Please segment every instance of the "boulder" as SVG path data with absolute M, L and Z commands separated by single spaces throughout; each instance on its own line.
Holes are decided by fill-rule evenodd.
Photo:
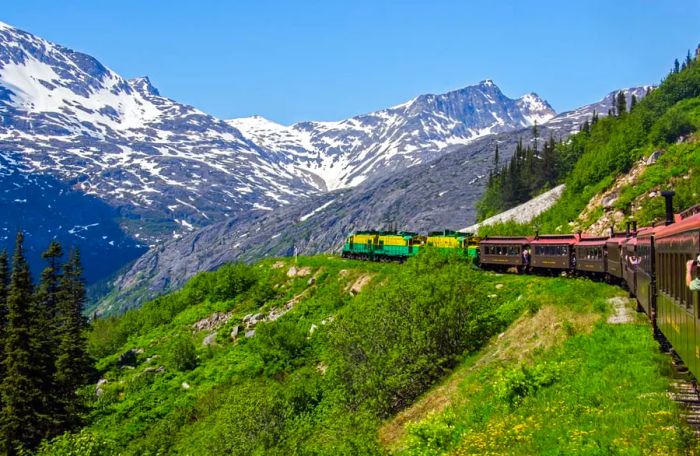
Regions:
M 656 163 L 661 155 L 663 155 L 663 151 L 661 150 L 656 150 L 647 158 L 646 163 L 647 165 L 651 165 Z
M 96 390 L 95 393 L 97 397 L 103 396 L 104 392 L 103 386 L 104 386 L 108 383 L 107 379 L 102 378 L 97 382 L 96 386 Z
M 203 345 L 208 346 L 214 343 L 217 335 L 217 332 L 215 331 L 208 335 L 203 339 Z
M 181 387 L 184 389 L 189 389 L 190 387 L 190 385 L 186 382 L 182 382 Z
M 315 283 L 315 279 L 316 278 L 312 277 L 308 280 L 307 284 L 310 286 L 314 285 Z
M 249 330 L 245 333 L 245 337 L 247 338 L 251 338 L 255 336 L 255 330 Z
M 608 208 L 612 207 L 617 200 L 619 196 L 617 192 L 612 192 L 612 193 L 604 197 L 601 202 L 604 208 Z
M 234 340 L 238 335 L 239 331 L 239 327 L 240 326 L 236 325 L 232 328 L 232 330 L 230 334 L 231 339 Z
M 309 334 L 312 335 L 318 328 L 319 327 L 315 324 L 312 324 L 309 330 Z

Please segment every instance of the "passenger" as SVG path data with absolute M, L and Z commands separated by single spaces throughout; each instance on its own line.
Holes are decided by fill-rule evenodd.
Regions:
M 636 255 L 632 255 L 630 256 L 629 257 L 629 261 L 631 269 L 635 271 L 637 270 L 638 266 L 641 262 L 641 257 L 635 256 Z
M 700 265 L 700 256 L 699 254 L 695 260 L 690 260 L 687 262 L 686 281 L 687 286 L 689 287 L 691 291 L 700 291 L 700 277 L 697 276 L 698 270 L 698 265 Z M 695 276 L 695 278 L 692 277 Z
M 528 268 L 530 265 L 530 253 L 528 249 L 526 248 L 524 248 L 522 252 L 523 263 L 526 268 Z

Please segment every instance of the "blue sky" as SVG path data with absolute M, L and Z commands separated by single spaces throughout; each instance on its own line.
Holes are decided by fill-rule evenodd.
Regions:
M 93 56 L 125 77 L 148 75 L 162 94 L 224 119 L 259 114 L 285 124 L 303 120 L 335 120 L 401 103 L 421 93 L 439 93 L 491 79 L 511 98 L 533 91 L 548 100 L 558 112 L 595 101 L 613 89 L 658 82 L 670 69 L 674 59 L 700 43 L 700 0 L 630 1 L 425 1 L 307 1 L 301 2 L 247 1 L 82 1 L 35 0 L 6 2 L 0 11 L 2 21 Z

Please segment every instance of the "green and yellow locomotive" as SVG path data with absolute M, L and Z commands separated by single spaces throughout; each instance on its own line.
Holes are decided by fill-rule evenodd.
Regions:
M 380 231 L 360 231 L 348 237 L 345 243 L 342 254 L 343 258 L 349 258 L 370 260 L 377 261 L 403 261 L 408 258 L 417 255 L 421 247 L 424 245 L 425 237 L 412 232 Z
M 347 238 L 341 255 L 346 258 L 380 261 L 403 261 L 408 258 L 415 256 L 422 250 L 426 248 L 433 248 L 445 254 L 455 255 L 466 258 L 477 258 L 478 243 L 471 235 L 447 230 L 430 233 L 426 236 L 411 232 L 397 231 L 358 231 Z

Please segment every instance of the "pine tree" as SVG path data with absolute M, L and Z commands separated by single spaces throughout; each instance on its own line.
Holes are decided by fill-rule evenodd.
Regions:
M 537 123 L 537 121 L 535 121 L 532 129 L 532 133 L 534 140 L 534 154 L 537 155 L 538 151 L 538 145 L 539 131 Z
M 5 359 L 4 352 L 5 331 L 7 320 L 7 295 L 10 276 L 9 272 L 7 251 L 3 250 L 0 254 L 0 379 L 4 378 L 4 369 L 1 361 Z M 2 403 L 0 397 L 0 408 Z
M 692 62 L 692 56 L 690 50 L 688 50 L 686 58 L 684 63 L 686 68 L 690 66 Z
M 615 109 L 617 102 L 617 92 L 613 92 L 611 96 L 611 107 L 608 111 L 608 116 L 615 116 L 617 115 Z
M 616 105 L 617 116 L 622 116 L 626 111 L 626 99 L 625 95 L 623 91 L 619 91 L 617 96 Z
M 35 353 L 34 368 L 39 381 L 42 393 L 42 405 L 41 414 L 47 421 L 41 425 L 46 434 L 51 434 L 56 428 L 57 423 L 55 420 L 58 409 L 58 400 L 54 382 L 56 352 L 58 344 L 57 331 L 58 295 L 59 294 L 60 266 L 59 260 L 63 254 L 60 244 L 53 240 L 42 256 L 47 262 L 47 266 L 42 272 L 40 281 L 35 293 L 31 309 L 32 321 L 30 337 L 33 343 L 33 353 Z
M 0 433 L 2 448 L 6 454 L 14 455 L 25 448 L 30 448 L 37 444 L 41 437 L 41 424 L 43 420 L 39 413 L 41 406 L 41 392 L 32 366 L 31 317 L 32 281 L 29 266 L 24 256 L 23 245 L 23 232 L 18 232 L 13 258 L 11 278 L 7 295 L 7 305 L 8 309 L 5 342 L 4 376 L 0 385 L 3 408 L 0 417 Z
M 90 380 L 92 372 L 92 361 L 87 351 L 87 340 L 85 334 L 87 322 L 82 312 L 85 302 L 85 290 L 80 253 L 77 249 L 71 252 L 70 257 L 64 268 L 60 284 L 59 301 L 60 317 L 58 355 L 56 359 L 56 372 L 55 377 L 59 393 L 62 400 L 62 430 L 68 430 L 79 424 L 83 405 L 77 393 L 78 388 L 87 384 Z
M 677 58 L 674 61 L 673 73 L 678 73 L 680 70 L 680 64 Z
M 637 98 L 635 94 L 632 94 L 631 97 L 630 108 L 630 112 L 633 110 L 637 103 Z

